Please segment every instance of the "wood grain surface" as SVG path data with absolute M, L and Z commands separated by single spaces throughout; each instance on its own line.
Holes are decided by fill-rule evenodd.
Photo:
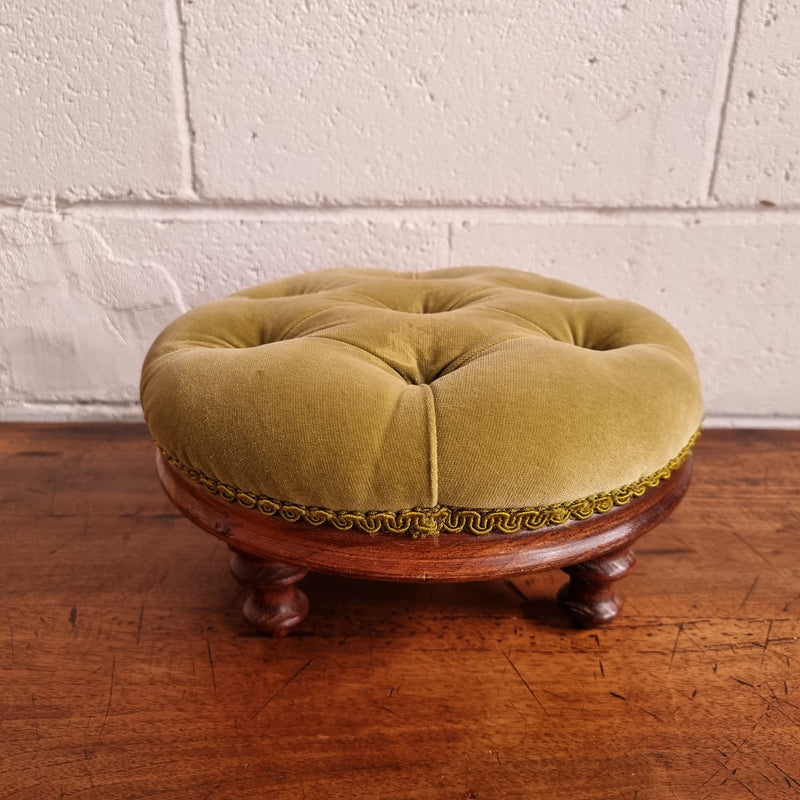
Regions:
M 706 432 L 696 448 L 693 484 L 678 510 L 637 545 L 637 568 L 623 582 L 626 611 L 609 629 L 573 631 L 555 606 L 555 592 L 564 579 L 559 571 L 515 579 L 513 583 L 394 584 L 310 574 L 302 586 L 313 599 L 313 613 L 293 635 L 276 641 L 252 635 L 239 610 L 244 591 L 229 575 L 227 547 L 193 526 L 171 507 L 157 482 L 151 440 L 140 425 L 0 425 L 0 798 L 35 800 L 42 798 L 308 798 L 479 798 L 663 800 L 667 798 L 797 798 L 800 785 L 800 432 Z

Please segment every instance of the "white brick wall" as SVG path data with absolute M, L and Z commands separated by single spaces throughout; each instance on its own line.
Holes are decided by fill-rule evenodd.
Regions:
M 245 0 L 235 3 L 188 0 L 52 3 L 0 2 L 0 419 L 137 418 L 138 372 L 145 350 L 159 328 L 185 308 L 249 284 L 303 270 L 346 264 L 419 269 L 465 263 L 494 263 L 538 271 L 642 302 L 674 321 L 694 346 L 703 374 L 710 423 L 800 427 L 800 68 L 800 6 L 788 0 L 611 0 L 606 3 L 549 3 L 527 0 L 344 1 Z

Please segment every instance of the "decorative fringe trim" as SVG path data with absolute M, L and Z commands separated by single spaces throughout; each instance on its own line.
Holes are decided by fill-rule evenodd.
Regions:
M 478 535 L 496 532 L 510 534 L 563 524 L 570 520 L 584 520 L 595 514 L 607 512 L 616 506 L 622 506 L 667 479 L 688 457 L 699 435 L 699 430 L 680 452 L 661 469 L 632 483 L 609 492 L 596 494 L 575 501 L 544 506 L 513 509 L 477 509 L 442 506 L 391 511 L 340 511 L 300 505 L 250 493 L 211 478 L 179 461 L 158 445 L 164 457 L 191 480 L 201 484 L 210 492 L 248 509 L 256 509 L 267 516 L 278 516 L 289 522 L 303 522 L 316 526 L 328 524 L 339 530 L 359 530 L 372 535 L 380 533 L 409 534 L 414 538 L 435 536 L 441 533 L 467 532 Z

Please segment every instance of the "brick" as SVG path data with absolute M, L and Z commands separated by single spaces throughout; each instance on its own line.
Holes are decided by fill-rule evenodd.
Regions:
M 800 203 L 800 20 L 800 4 L 768 0 L 743 4 L 739 35 L 720 147 L 714 193 L 719 202 L 734 204 L 754 204 L 765 201 L 776 205 Z
M 305 270 L 343 265 L 412 269 L 436 267 L 445 261 L 446 226 L 426 223 L 352 221 L 307 223 L 224 220 L 215 221 L 63 218 L 55 214 L 24 212 L 0 217 L 0 358 L 0 416 L 34 418 L 51 413 L 61 419 L 79 404 L 101 403 L 128 404 L 138 401 L 139 372 L 145 353 L 158 332 L 188 306 L 224 296 L 242 287 Z M 88 410 L 88 418 L 97 418 L 103 408 Z M 34 404 L 36 411 L 27 411 L 25 404 Z
M 547 274 L 613 296 L 627 298 L 648 306 L 675 324 L 695 350 L 703 380 L 707 414 L 716 415 L 800 416 L 800 374 L 796 368 L 800 342 L 800 281 L 796 266 L 800 261 L 800 220 L 790 224 L 734 215 L 720 222 L 710 215 L 668 215 L 640 222 L 573 222 L 569 224 L 463 224 L 453 227 L 451 262 L 500 264 Z
M 135 262 L 155 262 L 165 267 L 176 280 L 188 305 L 218 299 L 247 286 L 306 271 L 342 266 L 371 267 L 404 270 L 417 270 L 441 266 L 446 262 L 447 226 L 443 224 L 407 222 L 403 220 L 374 222 L 367 219 L 345 221 L 203 220 L 176 219 L 160 221 L 111 218 L 92 220 L 92 224 L 118 256 Z
M 0 163 L 0 196 L 23 198 L 38 195 L 57 195 L 71 199 L 170 195 L 179 189 L 181 174 L 176 112 L 171 83 L 169 49 L 163 3 L 112 3 L 100 5 L 85 0 L 64 4 L 25 3 L 20 0 L 0 0 L 0 51 L 3 57 L 0 72 Z
M 532 4 L 514 0 L 443 3 L 398 2 L 298 3 L 285 1 L 270 3 L 195 3 L 185 6 L 189 87 L 197 138 L 196 155 L 200 190 L 208 196 L 298 204 L 427 203 L 484 204 L 687 204 L 696 200 L 705 159 L 705 137 L 724 25 L 724 2 L 587 4 L 579 2 Z
M 139 373 L 144 353 L 159 330 L 185 308 L 177 286 L 163 268 L 152 263 L 128 262 L 114 255 L 100 236 L 90 227 L 51 215 L 23 212 L 12 218 L 0 218 L 0 351 L 0 399 L 8 403 L 42 402 L 46 403 L 129 402 L 137 401 Z

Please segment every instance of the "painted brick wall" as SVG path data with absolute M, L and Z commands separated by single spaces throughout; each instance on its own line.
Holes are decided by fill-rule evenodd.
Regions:
M 0 1 L 0 419 L 137 418 L 138 373 L 143 355 L 159 328 L 184 309 L 251 283 L 315 268 L 346 264 L 420 270 L 451 264 L 501 264 L 548 274 L 652 306 L 680 328 L 698 353 L 711 424 L 800 426 L 800 5 L 789 0 L 610 0 L 600 3 L 517 0 L 337 0 L 239 0 L 233 3 L 194 0 L 46 3 Z

